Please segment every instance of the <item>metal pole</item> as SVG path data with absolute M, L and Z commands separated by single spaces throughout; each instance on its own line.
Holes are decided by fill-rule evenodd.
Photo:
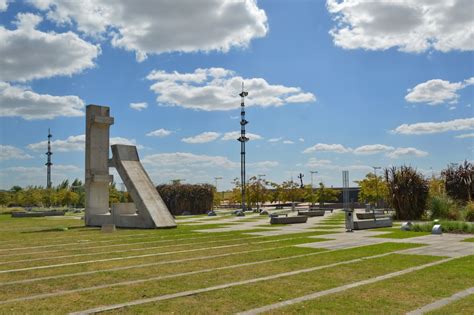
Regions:
M 246 137 L 245 129 L 245 125 L 249 122 L 245 118 L 245 106 L 244 102 L 247 95 L 248 97 L 248 92 L 244 91 L 244 84 L 242 81 L 242 91 L 239 95 L 241 96 L 241 119 L 240 123 L 241 127 L 241 136 L 237 139 L 241 144 L 241 195 L 242 199 L 241 203 L 242 211 L 246 211 L 246 180 L 245 159 L 245 143 L 250 139 Z
M 261 178 L 266 176 L 264 175 L 266 174 L 259 174 L 257 175 L 258 179 L 258 183 L 257 198 L 257 212 L 260 208 L 259 206 L 260 192 Z
M 312 196 L 312 205 L 314 205 L 313 197 L 314 195 L 314 188 L 313 179 L 313 175 L 318 173 L 318 171 L 310 171 L 311 175 L 311 188 L 312 192 L 311 190 Z
M 217 188 L 217 184 L 218 180 L 220 180 L 223 178 L 221 177 L 214 177 L 215 181 L 216 195 L 217 197 L 218 189 Z
M 49 189 L 52 187 L 51 176 L 51 166 L 53 165 L 51 161 L 51 154 L 52 156 L 51 147 L 51 140 L 52 136 L 50 132 L 50 129 L 48 129 L 48 148 L 47 146 L 48 151 L 46 152 L 47 158 L 47 163 L 45 164 L 47 167 L 47 189 Z
M 378 184 L 377 169 L 381 169 L 381 167 L 377 166 L 373 166 L 376 183 L 376 207 L 378 207 L 379 199 Z M 374 216 L 374 221 L 376 220 L 375 215 L 375 207 L 374 208 L 373 214 Z

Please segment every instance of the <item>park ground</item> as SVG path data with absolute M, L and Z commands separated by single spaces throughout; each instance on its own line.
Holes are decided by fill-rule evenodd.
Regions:
M 268 217 L 250 213 L 243 217 L 236 217 L 225 211 L 219 212 L 216 217 L 200 216 L 177 217 L 177 229 L 151 230 L 119 229 L 113 233 L 104 233 L 98 228 L 84 227 L 79 215 L 42 218 L 13 218 L 5 214 L 0 216 L 0 314 L 128 313 L 223 314 L 239 313 L 252 314 L 266 313 L 305 314 L 407 314 L 474 314 L 474 236 L 470 234 L 454 234 L 432 235 L 426 232 L 402 232 L 398 222 L 391 228 L 345 233 L 343 212 L 326 213 L 324 217 L 310 218 L 307 223 L 283 226 L 270 226 Z

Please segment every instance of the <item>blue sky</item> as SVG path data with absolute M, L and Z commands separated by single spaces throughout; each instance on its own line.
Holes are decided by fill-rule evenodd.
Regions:
M 233 132 L 239 131 L 239 86 L 243 79 L 248 90 L 247 131 L 254 135 L 247 144 L 248 175 L 266 174 L 267 179 L 280 182 L 304 173 L 306 183 L 310 180 L 310 171 L 318 171 L 315 181 L 337 186 L 341 185 L 341 170 L 349 169 L 351 181 L 363 178 L 372 166 L 411 165 L 428 175 L 438 172 L 449 163 L 473 159 L 474 139 L 474 53 L 474 4 L 470 1 L 401 1 L 397 2 L 331 1 L 223 1 L 211 0 L 189 1 L 116 1 L 112 6 L 105 1 L 68 1 L 62 0 L 0 1 L 0 188 L 6 189 L 14 185 L 46 185 L 45 143 L 48 127 L 53 132 L 53 185 L 65 178 L 83 178 L 85 104 L 109 105 L 116 122 L 111 128 L 112 142 L 137 145 L 142 162 L 156 184 L 179 178 L 191 183 L 214 182 L 214 177 L 223 177 L 218 188 L 230 188 L 232 180 L 240 175 L 240 147 Z

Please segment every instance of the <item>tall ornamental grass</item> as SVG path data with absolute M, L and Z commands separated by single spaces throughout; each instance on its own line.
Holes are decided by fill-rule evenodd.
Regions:
M 388 185 L 389 194 L 389 204 L 395 209 L 396 215 L 396 219 L 401 220 L 418 220 L 423 216 L 426 206 L 429 189 L 427 180 L 413 168 L 409 166 L 403 166 L 399 167 L 393 167 L 385 169 L 385 178 Z

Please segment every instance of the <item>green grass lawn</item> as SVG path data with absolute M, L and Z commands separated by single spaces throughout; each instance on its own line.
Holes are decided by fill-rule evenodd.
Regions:
M 221 232 L 202 232 L 232 226 L 239 222 L 259 221 L 261 217 L 239 218 L 227 217 L 234 220 L 223 224 L 203 216 L 196 218 L 196 223 L 178 224 L 177 229 L 149 230 L 119 229 L 114 233 L 102 233 L 99 228 L 84 227 L 82 221 L 71 217 L 53 218 L 12 218 L 8 215 L 0 215 L 0 314 L 63 314 L 118 303 L 123 303 L 149 298 L 164 297 L 162 301 L 145 303 L 110 311 L 114 313 L 145 313 L 224 314 L 238 312 L 328 289 L 443 259 L 442 257 L 402 254 L 397 251 L 423 246 L 419 244 L 391 243 L 389 238 L 400 238 L 398 229 L 386 229 L 390 236 L 385 243 L 352 248 L 332 250 L 300 246 L 326 241 L 342 221 L 331 219 L 302 231 L 270 236 L 261 233 L 280 230 L 281 226 L 273 229 L 255 227 L 243 231 L 226 229 Z M 472 271 L 468 270 L 474 261 L 469 256 L 408 275 L 400 279 L 417 279 L 416 283 L 409 282 L 405 292 L 395 278 L 345 291 L 351 300 L 359 291 L 402 292 L 414 300 L 420 298 L 418 304 L 428 303 L 434 298 L 440 298 L 471 285 Z M 330 295 L 317 300 L 325 301 L 328 313 L 351 313 L 354 303 L 339 304 L 332 301 L 339 295 Z M 277 310 L 292 313 L 313 313 L 321 310 L 314 300 Z M 171 298 L 167 295 L 206 288 L 211 291 Z M 367 299 L 363 300 L 369 313 L 380 308 L 380 302 Z M 395 296 L 387 302 L 398 310 L 405 312 L 404 304 L 398 301 Z M 441 291 L 433 291 L 430 280 L 441 283 L 448 282 Z M 381 299 L 386 298 L 381 292 L 377 297 Z M 462 309 L 471 310 L 460 302 Z
M 471 255 L 408 274 L 365 286 L 351 289 L 347 291 L 307 302 L 299 303 L 279 310 L 273 313 L 297 314 L 306 313 L 317 308 L 320 313 L 334 314 L 344 313 L 349 309 L 366 314 L 402 314 L 440 299 L 451 296 L 455 293 L 474 286 L 474 256 Z M 464 309 L 469 310 L 473 315 L 474 303 Z M 448 312 L 441 314 L 457 314 L 456 310 L 454 313 Z M 448 309 L 455 310 L 451 305 Z M 470 302 L 467 300 L 460 303 Z

